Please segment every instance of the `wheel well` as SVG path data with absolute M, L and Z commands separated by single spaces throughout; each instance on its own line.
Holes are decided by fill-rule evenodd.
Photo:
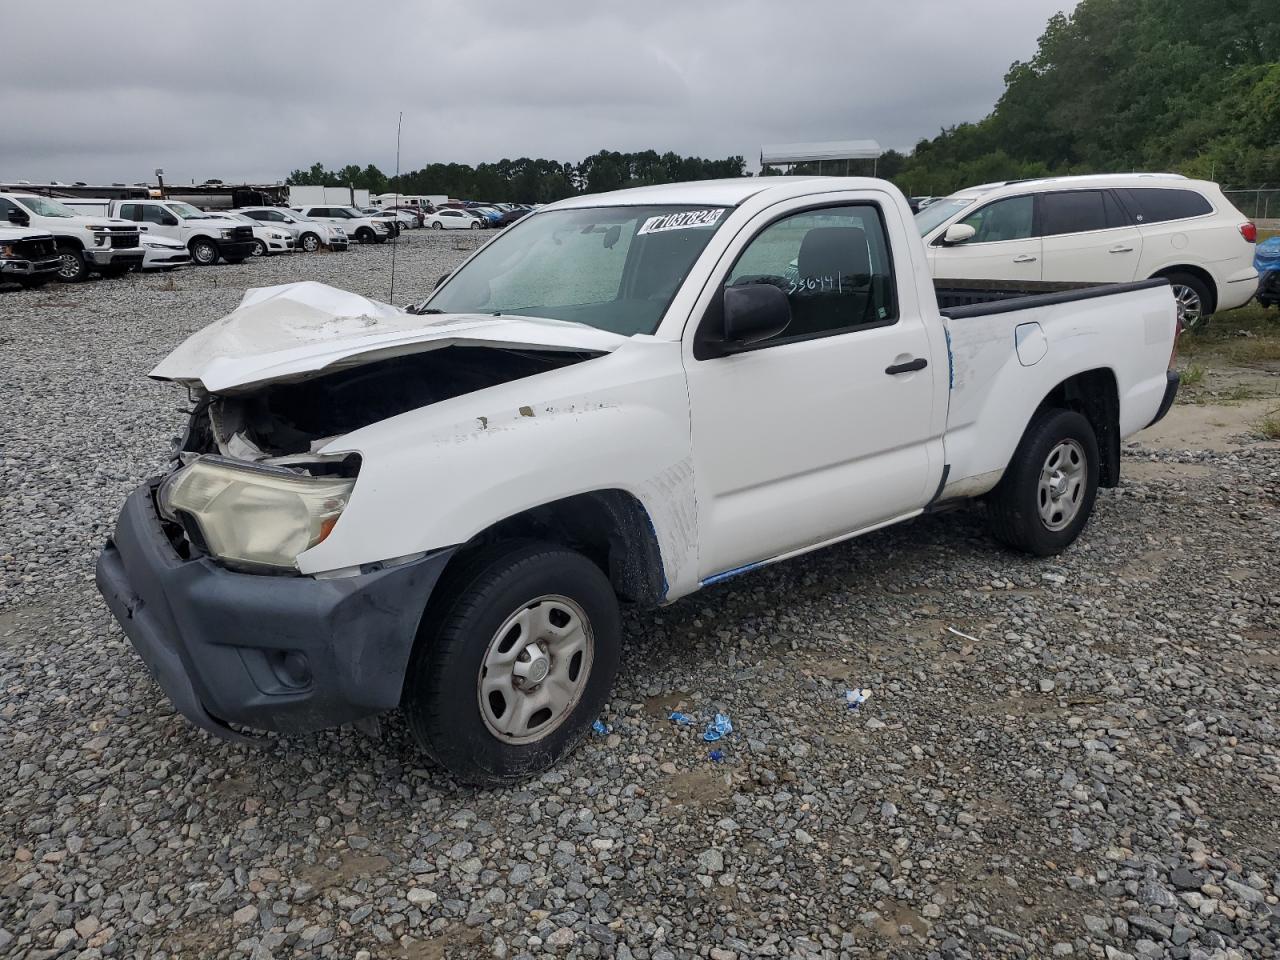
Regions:
M 187 245 L 189 249 L 193 249 L 194 245 L 199 242 L 204 241 L 212 245 L 216 248 L 216 242 L 210 237 L 202 235 L 194 236 L 189 240 Z
M 1216 306 L 1218 292 L 1212 275 L 1200 267 L 1189 265 L 1178 265 L 1165 268 L 1153 275 L 1152 279 L 1159 278 L 1165 278 L 1178 274 L 1186 274 L 1194 277 L 1204 283 L 1210 295 L 1211 301 L 1206 307 L 1205 315 L 1213 313 Z
M 84 250 L 83 242 L 78 238 L 74 236 L 60 235 L 55 235 L 55 246 L 60 247 L 69 247 L 79 250 Z
M 582 552 L 607 574 L 619 599 L 654 605 L 665 598 L 667 585 L 655 529 L 645 508 L 635 496 L 622 490 L 610 489 L 576 495 L 529 509 L 498 522 L 478 534 L 460 548 L 448 564 L 451 568 L 476 549 L 505 541 L 534 539 L 558 544 Z
M 1118 388 L 1114 374 L 1109 368 L 1099 368 L 1074 375 L 1055 386 L 1040 404 L 1032 419 L 1045 409 L 1066 409 L 1078 411 L 1087 419 L 1095 432 L 1101 457 L 1099 482 L 1102 487 L 1114 487 L 1118 485 L 1120 472 L 1120 437 Z

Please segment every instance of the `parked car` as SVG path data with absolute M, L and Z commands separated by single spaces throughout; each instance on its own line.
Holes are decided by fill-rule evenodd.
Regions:
M 1254 265 L 1260 276 L 1257 295 L 1259 302 L 1265 307 L 1280 305 L 1280 236 L 1273 236 L 1257 245 Z
M 1010 281 L 1021 284 L 1105 283 L 1165 277 L 1173 285 L 1184 326 L 1193 328 L 1213 313 L 1237 308 L 1252 299 L 1259 279 L 1252 262 L 1257 228 L 1225 198 L 1217 184 L 1168 174 L 1062 177 L 987 185 L 966 190 L 923 208 L 916 218 L 935 278 Z
M 662 604 L 776 561 L 982 496 L 997 540 L 1039 558 L 1068 549 L 1087 522 L 1099 487 L 1119 484 L 1122 440 L 1163 417 L 1176 396 L 1177 305 L 1164 279 L 939 312 L 906 199 L 888 182 L 866 179 L 752 178 L 652 187 L 572 198 L 549 206 L 481 248 L 411 312 L 311 282 L 248 291 L 234 313 L 188 338 L 149 374 L 192 392 L 191 422 L 168 470 L 132 493 L 98 562 L 97 583 L 110 608 L 176 708 L 199 727 L 237 741 L 260 729 L 295 732 L 344 723 L 400 706 L 422 749 L 461 780 L 489 785 L 514 781 L 549 767 L 585 734 L 608 700 L 623 641 L 619 602 Z
M 200 210 L 191 204 L 179 201 L 154 199 L 148 200 L 73 201 L 78 204 L 107 203 L 113 215 L 143 226 L 148 236 L 161 236 L 181 242 L 189 249 L 193 263 L 199 266 L 209 266 L 221 261 L 237 265 L 253 254 L 256 243 L 253 227 L 238 220 Z
M 492 225 L 496 228 L 504 228 L 528 215 L 529 211 L 517 207 L 513 207 L 501 215 Z
M 349 238 L 361 243 L 382 243 L 393 236 L 393 228 L 385 219 L 366 216 L 354 207 L 334 206 L 305 206 L 297 209 L 302 213 L 318 221 L 341 226 L 346 232 Z
M 349 241 L 345 228 L 336 223 L 323 223 L 295 210 L 278 207 L 247 207 L 232 211 L 264 224 L 289 231 L 295 239 L 295 249 L 301 249 L 307 252 L 314 252 L 324 245 L 334 250 L 347 250 Z
M 442 208 L 433 213 L 425 216 L 424 221 L 427 227 L 433 229 L 470 229 L 477 230 L 487 225 L 486 221 L 468 211 L 452 208 Z
M 53 236 L 60 259 L 58 279 L 67 282 L 79 282 L 95 271 L 106 277 L 116 277 L 140 266 L 143 260 L 139 230 L 136 224 L 126 222 L 108 215 L 85 215 L 51 198 L 26 193 L 0 193 L 0 223 L 30 228 Z
M 494 227 L 502 216 L 502 212 L 493 207 L 485 205 L 477 205 L 479 206 L 468 207 L 466 211 L 484 219 L 487 226 Z
M 11 282 L 30 288 L 42 286 L 56 276 L 61 265 L 61 257 L 58 253 L 55 238 L 51 233 L 6 222 L 0 222 L 0 284 Z
M 295 248 L 295 241 L 292 233 L 281 226 L 272 226 L 238 212 L 229 211 L 222 216 L 250 225 L 255 238 L 252 256 L 263 257 L 280 253 L 292 253 Z
M 189 248 L 183 242 L 157 234 L 153 235 L 148 232 L 142 236 L 142 244 L 145 254 L 141 269 L 145 271 L 155 270 L 170 271 L 178 267 L 191 264 L 192 258 Z

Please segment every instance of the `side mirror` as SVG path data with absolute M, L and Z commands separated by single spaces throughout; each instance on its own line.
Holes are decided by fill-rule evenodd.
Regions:
M 18 209 L 11 208 L 8 212 L 7 217 L 8 222 L 17 226 L 26 227 L 30 225 L 30 216 Z
M 961 223 L 957 223 L 950 226 L 946 231 L 943 237 L 943 244 L 948 246 L 959 245 L 967 242 L 973 239 L 976 235 L 976 229 L 969 225 Z
M 740 286 L 728 286 L 724 291 L 723 323 L 726 345 L 730 351 L 774 337 L 783 332 L 790 324 L 792 317 L 787 295 L 778 287 L 767 283 L 754 283 Z

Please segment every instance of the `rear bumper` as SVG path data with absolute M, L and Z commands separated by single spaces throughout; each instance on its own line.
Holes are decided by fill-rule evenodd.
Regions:
M 1167 379 L 1165 391 L 1159 407 L 1155 416 L 1147 426 L 1151 426 L 1160 421 L 1166 416 L 1175 401 L 1180 382 L 1180 374 L 1175 370 L 1169 370 L 1166 375 Z
M 1234 309 L 1247 304 L 1254 296 L 1258 289 L 1259 281 L 1259 276 L 1256 270 L 1251 267 L 1246 270 L 1240 271 L 1229 276 L 1218 293 L 1218 302 L 1215 308 L 1222 311 Z
M 441 551 L 415 561 L 358 576 L 332 579 L 245 574 L 227 570 L 207 558 L 184 559 L 175 549 L 155 512 L 153 480 L 131 493 L 97 563 L 96 584 L 111 611 L 173 706 L 192 723 L 228 740 L 250 739 L 227 724 L 293 734 L 347 723 L 397 707 L 423 608 L 453 550 Z

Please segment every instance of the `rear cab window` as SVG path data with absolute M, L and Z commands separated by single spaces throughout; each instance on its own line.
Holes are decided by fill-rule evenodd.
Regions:
M 1194 190 L 1171 188 L 1128 188 L 1115 191 L 1134 221 L 1139 224 L 1150 224 L 1199 217 L 1213 213 L 1213 208 L 1208 199 Z

